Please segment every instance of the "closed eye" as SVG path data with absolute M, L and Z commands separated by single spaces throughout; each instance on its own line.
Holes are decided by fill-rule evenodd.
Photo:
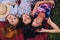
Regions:
M 26 18 L 29 20 L 30 20 L 30 18 Z
M 12 23 L 14 22 L 12 21 L 11 21 Z
M 38 24 L 39 24 L 39 22 L 35 22 Z
M 16 19 L 15 17 L 14 19 Z

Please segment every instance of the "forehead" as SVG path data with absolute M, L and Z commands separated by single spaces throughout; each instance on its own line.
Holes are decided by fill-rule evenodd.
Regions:
M 16 16 L 13 15 L 9 15 L 6 17 L 10 18 L 9 17 L 11 18 Z

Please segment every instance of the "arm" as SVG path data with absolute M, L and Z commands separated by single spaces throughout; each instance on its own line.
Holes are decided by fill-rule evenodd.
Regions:
M 60 33 L 60 30 L 56 24 L 52 22 L 50 18 L 49 18 L 47 22 L 53 29 L 46 29 L 42 28 L 41 30 L 37 30 L 37 32 L 41 32 L 52 33 Z
M 43 28 L 39 31 L 37 32 L 49 33 L 60 33 L 60 30 L 50 29 L 46 29 Z
M 50 18 L 49 18 L 47 22 L 53 29 L 58 29 L 56 30 L 60 29 L 58 27 L 55 23 L 54 24 Z

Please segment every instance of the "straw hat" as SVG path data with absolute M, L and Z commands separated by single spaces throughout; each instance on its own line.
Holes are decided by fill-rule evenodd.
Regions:
M 9 11 L 9 6 L 10 5 L 6 4 L 1 3 L 0 6 L 0 18 L 4 18 L 5 17 L 9 14 L 10 10 Z

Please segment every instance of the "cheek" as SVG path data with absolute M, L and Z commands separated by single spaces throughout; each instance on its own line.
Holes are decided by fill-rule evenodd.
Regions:
M 10 24 L 14 24 L 10 21 L 9 22 Z
M 25 19 L 27 18 L 23 18 L 23 21 L 27 20 Z
M 14 23 L 18 23 L 19 20 L 17 18 L 15 21 L 14 19 Z
M 8 20 L 9 20 L 9 17 L 5 18 Z
M 17 20 L 13 20 L 13 23 L 17 23 Z
M 32 24 L 33 26 L 37 24 L 35 23 L 34 21 Z
M 31 20 L 28 22 L 31 23 Z
M 34 20 L 34 22 L 38 20 L 34 19 L 33 22 Z
M 15 21 L 10 19 L 9 21 L 11 24 L 15 23 L 13 22 Z
M 8 22 L 12 22 L 10 21 L 12 20 L 8 19 L 7 18 Z
M 38 24 L 35 22 L 34 23 L 33 21 L 32 26 L 38 27 L 40 25 Z

